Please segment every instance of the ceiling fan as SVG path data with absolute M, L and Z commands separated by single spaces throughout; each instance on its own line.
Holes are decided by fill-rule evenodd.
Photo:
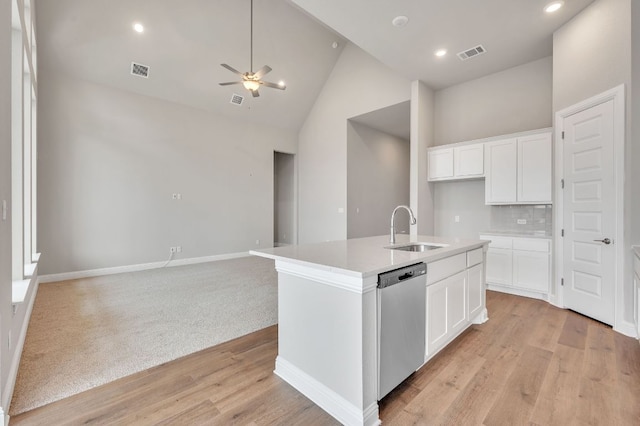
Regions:
M 251 40 L 250 49 L 250 71 L 242 73 L 229 65 L 223 63 L 221 66 L 236 74 L 241 76 L 243 80 L 231 82 L 219 83 L 222 86 L 238 84 L 242 84 L 246 89 L 250 91 L 253 97 L 260 97 L 258 89 L 262 86 L 283 90 L 287 89 L 284 83 L 277 84 L 262 80 L 263 76 L 270 72 L 272 68 L 266 65 L 257 71 L 253 73 L 253 0 L 251 0 L 251 31 L 250 36 Z

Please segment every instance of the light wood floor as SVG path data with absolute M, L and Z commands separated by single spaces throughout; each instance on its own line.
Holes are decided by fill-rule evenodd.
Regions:
M 379 403 L 383 424 L 398 425 L 640 425 L 640 346 L 636 340 L 616 333 L 609 327 L 569 311 L 558 309 L 545 302 L 488 291 L 487 302 L 490 319 L 486 324 L 472 327 Z M 110 424 L 241 425 L 335 425 L 336 421 L 272 373 L 277 349 L 277 328 L 273 326 L 249 335 L 145 371 L 11 418 L 10 425 Z

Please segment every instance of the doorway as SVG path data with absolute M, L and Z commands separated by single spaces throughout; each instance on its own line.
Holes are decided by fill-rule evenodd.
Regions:
M 274 247 L 283 246 L 294 244 L 295 240 L 295 155 L 281 152 L 274 151 L 274 206 L 273 243 Z
M 557 293 L 560 305 L 615 327 L 621 320 L 623 284 L 623 188 L 624 106 L 624 88 L 621 86 L 558 112 L 556 116 L 556 169 L 559 176 L 556 191 L 556 237 L 557 281 L 560 285 Z

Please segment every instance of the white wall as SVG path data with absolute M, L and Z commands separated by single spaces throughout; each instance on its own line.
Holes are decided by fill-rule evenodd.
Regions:
M 352 121 L 348 122 L 347 172 L 347 238 L 355 238 L 389 234 L 390 216 L 396 205 L 409 205 L 409 180 L 410 150 L 409 141 L 395 137 Z M 395 230 L 399 233 L 409 233 L 408 215 L 404 211 L 397 214 Z
M 541 128 L 552 127 L 552 58 L 548 57 L 441 90 L 435 93 L 435 144 L 440 145 Z M 434 207 L 435 235 L 451 237 L 477 238 L 479 233 L 490 229 L 490 219 L 491 207 L 484 204 L 484 180 L 434 183 Z M 460 222 L 453 221 L 456 215 L 460 217 Z
M 631 207 L 638 208 L 637 198 L 638 188 L 633 191 L 633 172 L 640 160 L 637 149 L 633 149 L 631 132 L 632 118 L 632 98 L 631 51 L 632 37 L 631 14 L 632 10 L 631 0 L 597 0 L 553 34 L 553 53 L 553 108 L 555 112 L 610 89 L 621 84 L 625 85 L 627 127 L 625 141 L 625 207 L 624 211 L 626 240 L 618 243 L 625 245 L 624 299 L 625 303 L 623 315 L 626 321 L 632 321 L 632 259 L 630 247 L 632 241 L 631 232 L 638 227 L 638 211 Z
M 298 144 L 299 190 L 299 243 L 305 243 L 345 239 L 347 235 L 347 122 L 349 118 L 402 102 L 410 100 L 410 82 L 403 78 L 357 47 L 349 43 L 344 49 L 331 74 L 300 131 Z
M 640 196 L 636 195 L 640 193 L 640 167 L 636 166 L 640 163 L 640 2 L 636 1 L 632 1 L 632 23 L 631 27 L 632 67 L 631 118 L 631 134 L 630 145 L 631 151 L 627 164 L 630 165 L 632 175 L 629 181 L 629 185 L 627 193 L 631 204 L 631 210 L 630 217 L 637 220 L 631 220 L 630 232 L 632 244 L 640 245 L 640 220 L 636 219 L 640 217 Z
M 0 203 L 5 199 L 10 212 L 11 188 L 11 53 L 11 1 L 5 0 L 0 2 L 0 99 L 3 99 L 0 103 Z M 8 372 L 11 364 L 11 352 L 7 349 L 5 342 L 12 324 L 11 305 L 12 274 L 11 233 L 11 216 L 4 220 L 0 217 L 0 401 L 5 400 L 4 390 Z M 0 407 L 6 411 L 9 407 Z
M 552 57 L 547 57 L 529 63 L 437 91 L 435 95 L 435 145 L 441 145 L 547 127 L 551 127 L 552 119 L 551 107 L 552 103 Z
M 71 80 L 47 70 L 41 73 L 39 113 L 39 247 L 43 254 L 41 275 L 161 261 L 168 259 L 170 246 L 182 246 L 183 252 L 175 258 L 189 258 L 246 251 L 258 247 L 271 247 L 273 240 L 273 150 L 295 152 L 295 132 L 235 121 L 191 108 L 78 80 Z M 181 193 L 182 200 L 172 200 L 172 193 Z

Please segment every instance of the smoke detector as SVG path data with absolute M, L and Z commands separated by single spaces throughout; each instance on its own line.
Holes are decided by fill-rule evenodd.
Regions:
M 234 93 L 231 98 L 230 101 L 231 104 L 238 105 L 238 106 L 242 105 L 243 101 L 244 101 L 244 97 L 240 95 Z
M 485 53 L 486 51 L 482 45 L 477 46 L 458 53 L 457 56 L 463 61 L 464 61 L 473 57 L 478 56 Z
M 131 65 L 131 74 L 145 78 L 148 78 L 150 69 L 149 66 L 143 65 L 138 63 L 132 62 Z

